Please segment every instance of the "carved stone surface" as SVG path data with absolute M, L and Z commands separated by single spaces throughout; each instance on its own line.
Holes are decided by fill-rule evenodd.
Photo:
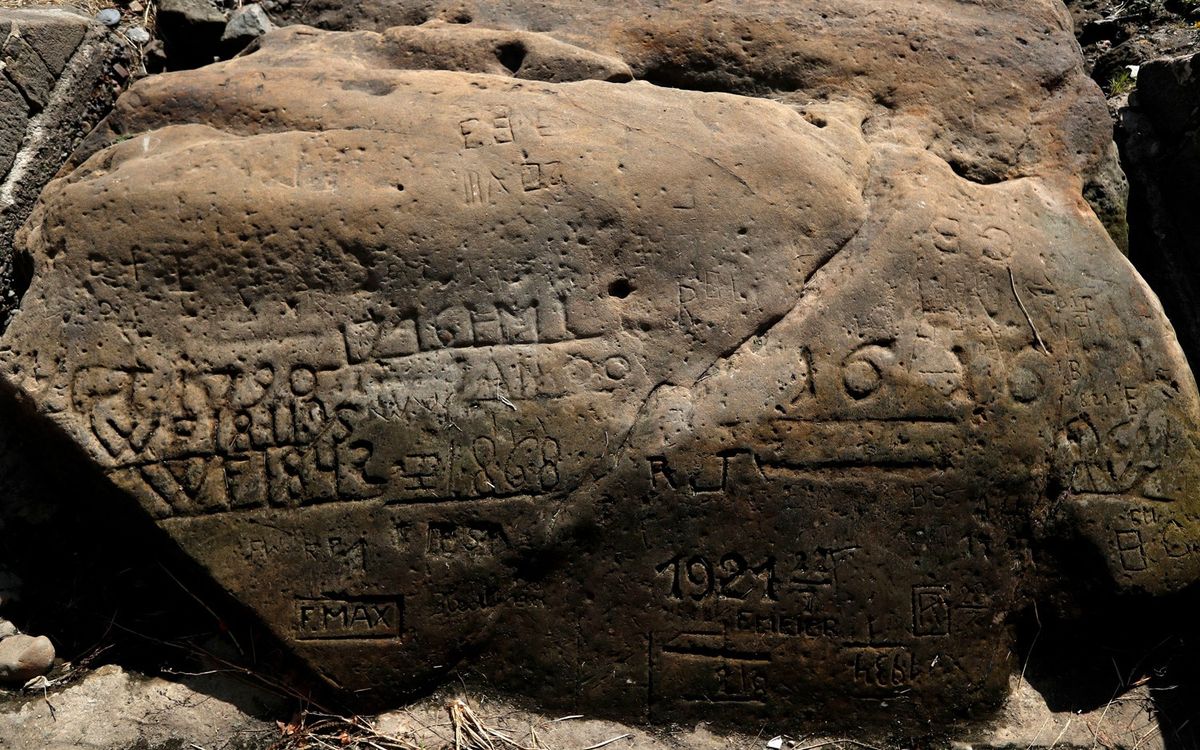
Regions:
M 653 720 L 788 717 L 831 723 L 939 721 L 996 704 L 1008 688 L 1011 643 L 1005 620 L 1040 583 L 1040 550 L 1063 541 L 1086 540 L 1118 587 L 1158 594 L 1197 579 L 1197 389 L 1158 305 L 1081 198 L 1081 178 L 1105 153 L 1100 96 L 1085 83 L 1061 7 L 1029 1 L 1018 12 L 947 3 L 897 4 L 870 28 L 921 57 L 949 19 L 968 29 L 1005 23 L 1010 58 L 1034 61 L 1003 76 L 1008 58 L 983 56 L 924 71 L 927 90 L 905 81 L 902 58 L 823 78 L 824 102 L 798 88 L 780 101 L 618 82 L 644 69 L 605 42 L 586 50 L 539 33 L 439 26 L 337 35 L 296 27 L 271 33 L 254 54 L 188 73 L 146 78 L 125 95 L 79 169 L 51 185 L 20 239 L 32 255 L 36 276 L 2 342 L 5 381 L 144 507 L 161 528 L 333 685 L 383 694 L 420 689 L 459 664 L 538 699 Z M 770 31 L 754 3 L 711 6 L 799 49 L 819 26 L 823 50 L 870 36 L 814 2 L 777 3 L 795 22 Z M 919 26 L 896 25 L 917 6 L 941 10 Z M 646 16 L 666 28 L 685 13 Z

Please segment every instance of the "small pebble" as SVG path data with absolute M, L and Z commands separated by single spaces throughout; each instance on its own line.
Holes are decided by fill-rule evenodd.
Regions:
M 120 12 L 114 8 L 107 8 L 98 12 L 95 17 L 97 21 L 106 26 L 111 27 L 117 26 L 120 22 L 121 18 Z
M 134 43 L 140 45 L 149 42 L 151 37 L 149 32 L 143 26 L 134 26 L 127 30 L 126 35 L 129 40 Z
M 244 6 L 235 12 L 227 24 L 221 39 L 222 42 L 236 42 L 244 44 L 276 28 L 260 5 L 252 3 Z
M 55 653 L 53 645 L 49 639 L 43 636 L 33 636 L 18 634 L 0 640 L 0 682 L 11 684 L 22 685 L 31 679 L 48 672 L 53 664 Z

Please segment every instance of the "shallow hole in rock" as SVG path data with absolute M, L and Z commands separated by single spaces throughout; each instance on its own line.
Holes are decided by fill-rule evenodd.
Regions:
M 389 94 L 395 89 L 395 85 L 386 81 L 374 79 L 359 81 L 347 81 L 342 84 L 343 90 L 349 90 L 358 91 L 376 96 L 381 96 Z
M 957 159 L 947 159 L 947 163 L 956 175 L 972 182 L 985 185 L 996 184 L 1003 181 L 1003 177 L 979 165 L 967 163 Z
M 623 299 L 628 297 L 635 289 L 631 282 L 625 278 L 620 278 L 613 281 L 609 284 L 608 291 L 609 296 Z
M 525 59 L 527 52 L 523 43 L 519 41 L 513 41 L 503 44 L 497 48 L 496 53 L 497 60 L 514 76 L 520 69 Z

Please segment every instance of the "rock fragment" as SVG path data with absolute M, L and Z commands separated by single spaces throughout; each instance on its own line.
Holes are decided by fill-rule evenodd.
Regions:
M 235 47 L 240 49 L 255 39 L 265 34 L 274 27 L 266 13 L 258 3 L 252 3 L 243 6 L 234 12 L 226 25 L 220 41 L 227 47 Z
M 160 0 L 158 7 L 159 18 L 173 24 L 185 24 L 189 26 L 201 28 L 219 24 L 223 26 L 226 20 L 226 14 L 214 0 Z
M 98 11 L 95 17 L 97 21 L 105 26 L 114 27 L 120 23 L 121 19 L 120 11 L 114 8 L 106 8 Z
M 47 673 L 53 664 L 55 653 L 53 645 L 49 639 L 43 636 L 32 636 L 21 634 L 14 634 L 0 639 L 0 682 L 10 685 L 21 685 L 33 678 Z
M 52 8 L 0 9 L 0 45 L 3 49 L 3 70 L 0 74 L 0 322 L 6 320 L 22 282 L 22 270 L 12 252 L 12 237 L 19 225 L 26 219 L 39 192 L 80 138 L 90 129 L 99 113 L 107 110 L 117 93 L 105 80 L 110 77 L 113 66 L 129 55 L 128 45 L 100 26 L 89 30 L 89 19 L 73 12 Z
M 22 36 L 18 28 L 15 33 L 8 33 L 3 45 L 4 72 L 20 89 L 35 113 L 45 107 L 55 80 L 55 74 L 50 70 L 37 52 Z

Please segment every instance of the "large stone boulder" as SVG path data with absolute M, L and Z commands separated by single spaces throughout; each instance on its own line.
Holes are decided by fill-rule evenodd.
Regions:
M 1044 551 L 1074 544 L 1116 588 L 1155 594 L 1184 588 L 1200 574 L 1196 385 L 1156 300 L 1116 249 L 1081 194 L 1108 151 L 1106 112 L 1057 3 L 828 3 L 803 0 L 582 14 L 576 21 L 506 3 L 507 30 L 436 23 L 375 33 L 288 28 L 267 34 L 256 51 L 223 64 L 139 81 L 79 155 L 80 167 L 48 188 L 21 237 L 35 277 L 1 343 L 5 383 L 143 508 L 170 537 L 334 686 L 379 696 L 422 689 L 459 664 L 540 700 L 651 720 L 794 718 L 829 724 L 940 722 L 996 705 L 1009 688 L 1011 635 L 1005 619 L 1055 576 Z

